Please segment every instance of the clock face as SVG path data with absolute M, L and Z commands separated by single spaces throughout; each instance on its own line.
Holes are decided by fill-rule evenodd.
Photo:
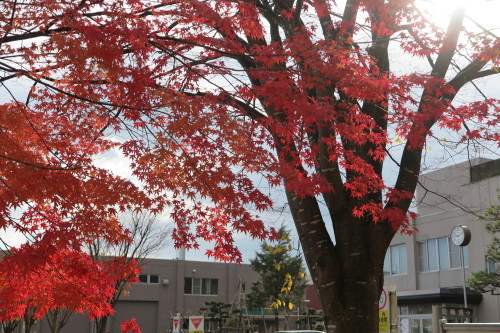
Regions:
M 451 240 L 454 244 L 458 246 L 463 246 L 461 247 L 468 245 L 471 239 L 471 233 L 469 228 L 465 226 L 461 225 L 460 225 L 453 228 L 450 236 Z
M 458 246 L 460 246 L 463 242 L 465 238 L 465 233 L 462 227 L 460 226 L 456 226 L 458 227 L 453 228 L 451 236 L 452 243 Z

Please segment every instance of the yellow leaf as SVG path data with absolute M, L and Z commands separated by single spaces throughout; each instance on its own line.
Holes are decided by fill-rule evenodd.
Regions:
M 276 246 L 272 252 L 274 254 L 276 254 L 281 252 L 285 249 L 284 248 L 280 246 Z
M 398 137 L 395 141 L 396 143 L 400 143 L 399 144 L 403 142 L 401 138 Z
M 275 266 L 276 270 L 278 270 L 278 272 L 281 268 L 281 266 L 278 262 Z
M 301 278 L 304 278 L 305 277 L 305 273 L 304 272 L 300 272 L 299 274 Z
M 294 306 L 294 304 L 290 302 L 288 304 L 288 308 L 291 310 L 293 310 Z
M 282 304 L 281 300 L 278 299 L 276 302 L 277 302 L 278 306 L 281 306 Z

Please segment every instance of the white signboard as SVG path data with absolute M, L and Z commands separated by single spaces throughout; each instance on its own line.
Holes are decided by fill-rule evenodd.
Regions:
M 173 326 L 172 333 L 180 333 L 181 319 L 180 317 L 174 317 L 173 320 Z
M 389 309 L 389 300 L 387 288 L 386 289 L 385 285 L 381 293 L 379 301 L 379 311 L 388 311 Z
M 204 333 L 204 316 L 190 316 L 189 319 L 189 333 Z

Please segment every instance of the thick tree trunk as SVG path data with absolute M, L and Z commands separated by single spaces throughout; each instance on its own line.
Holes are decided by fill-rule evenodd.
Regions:
M 344 259 L 351 261 L 352 266 L 357 266 L 357 269 L 350 268 L 326 270 L 323 274 L 323 280 L 329 280 L 329 283 L 321 283 L 316 286 L 320 295 L 324 311 L 325 328 L 327 332 L 343 333 L 347 332 L 354 333 L 378 332 L 378 303 L 381 287 L 383 284 L 383 273 L 382 269 L 378 267 L 374 267 L 372 254 L 357 252 L 358 249 L 353 249 L 352 256 Z
M 343 214 L 337 213 L 334 217 L 335 245 L 332 241 L 323 221 L 316 199 L 312 197 L 306 198 L 300 198 L 288 192 L 288 199 L 310 272 L 321 299 L 324 313 L 325 329 L 328 333 L 369 333 L 378 331 L 378 302 L 383 283 L 383 263 L 386 250 L 395 232 L 388 223 L 381 223 L 375 224 L 368 220 L 360 220 L 353 217 L 350 208 L 345 209 Z

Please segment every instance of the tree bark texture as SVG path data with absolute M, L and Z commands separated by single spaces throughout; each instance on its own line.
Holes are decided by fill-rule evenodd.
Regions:
M 349 212 L 334 218 L 337 225 L 336 232 L 336 243 L 332 242 L 323 222 L 316 198 L 299 198 L 288 192 L 288 199 L 310 272 L 320 297 L 324 312 L 325 328 L 326 332 L 346 332 L 361 333 L 378 331 L 378 302 L 383 283 L 383 265 L 386 249 L 394 233 L 391 226 L 384 223 L 376 224 L 366 221 L 354 219 Z
M 96 327 L 96 333 L 106 333 L 107 324 L 109 316 L 106 316 L 96 319 L 95 323 Z

